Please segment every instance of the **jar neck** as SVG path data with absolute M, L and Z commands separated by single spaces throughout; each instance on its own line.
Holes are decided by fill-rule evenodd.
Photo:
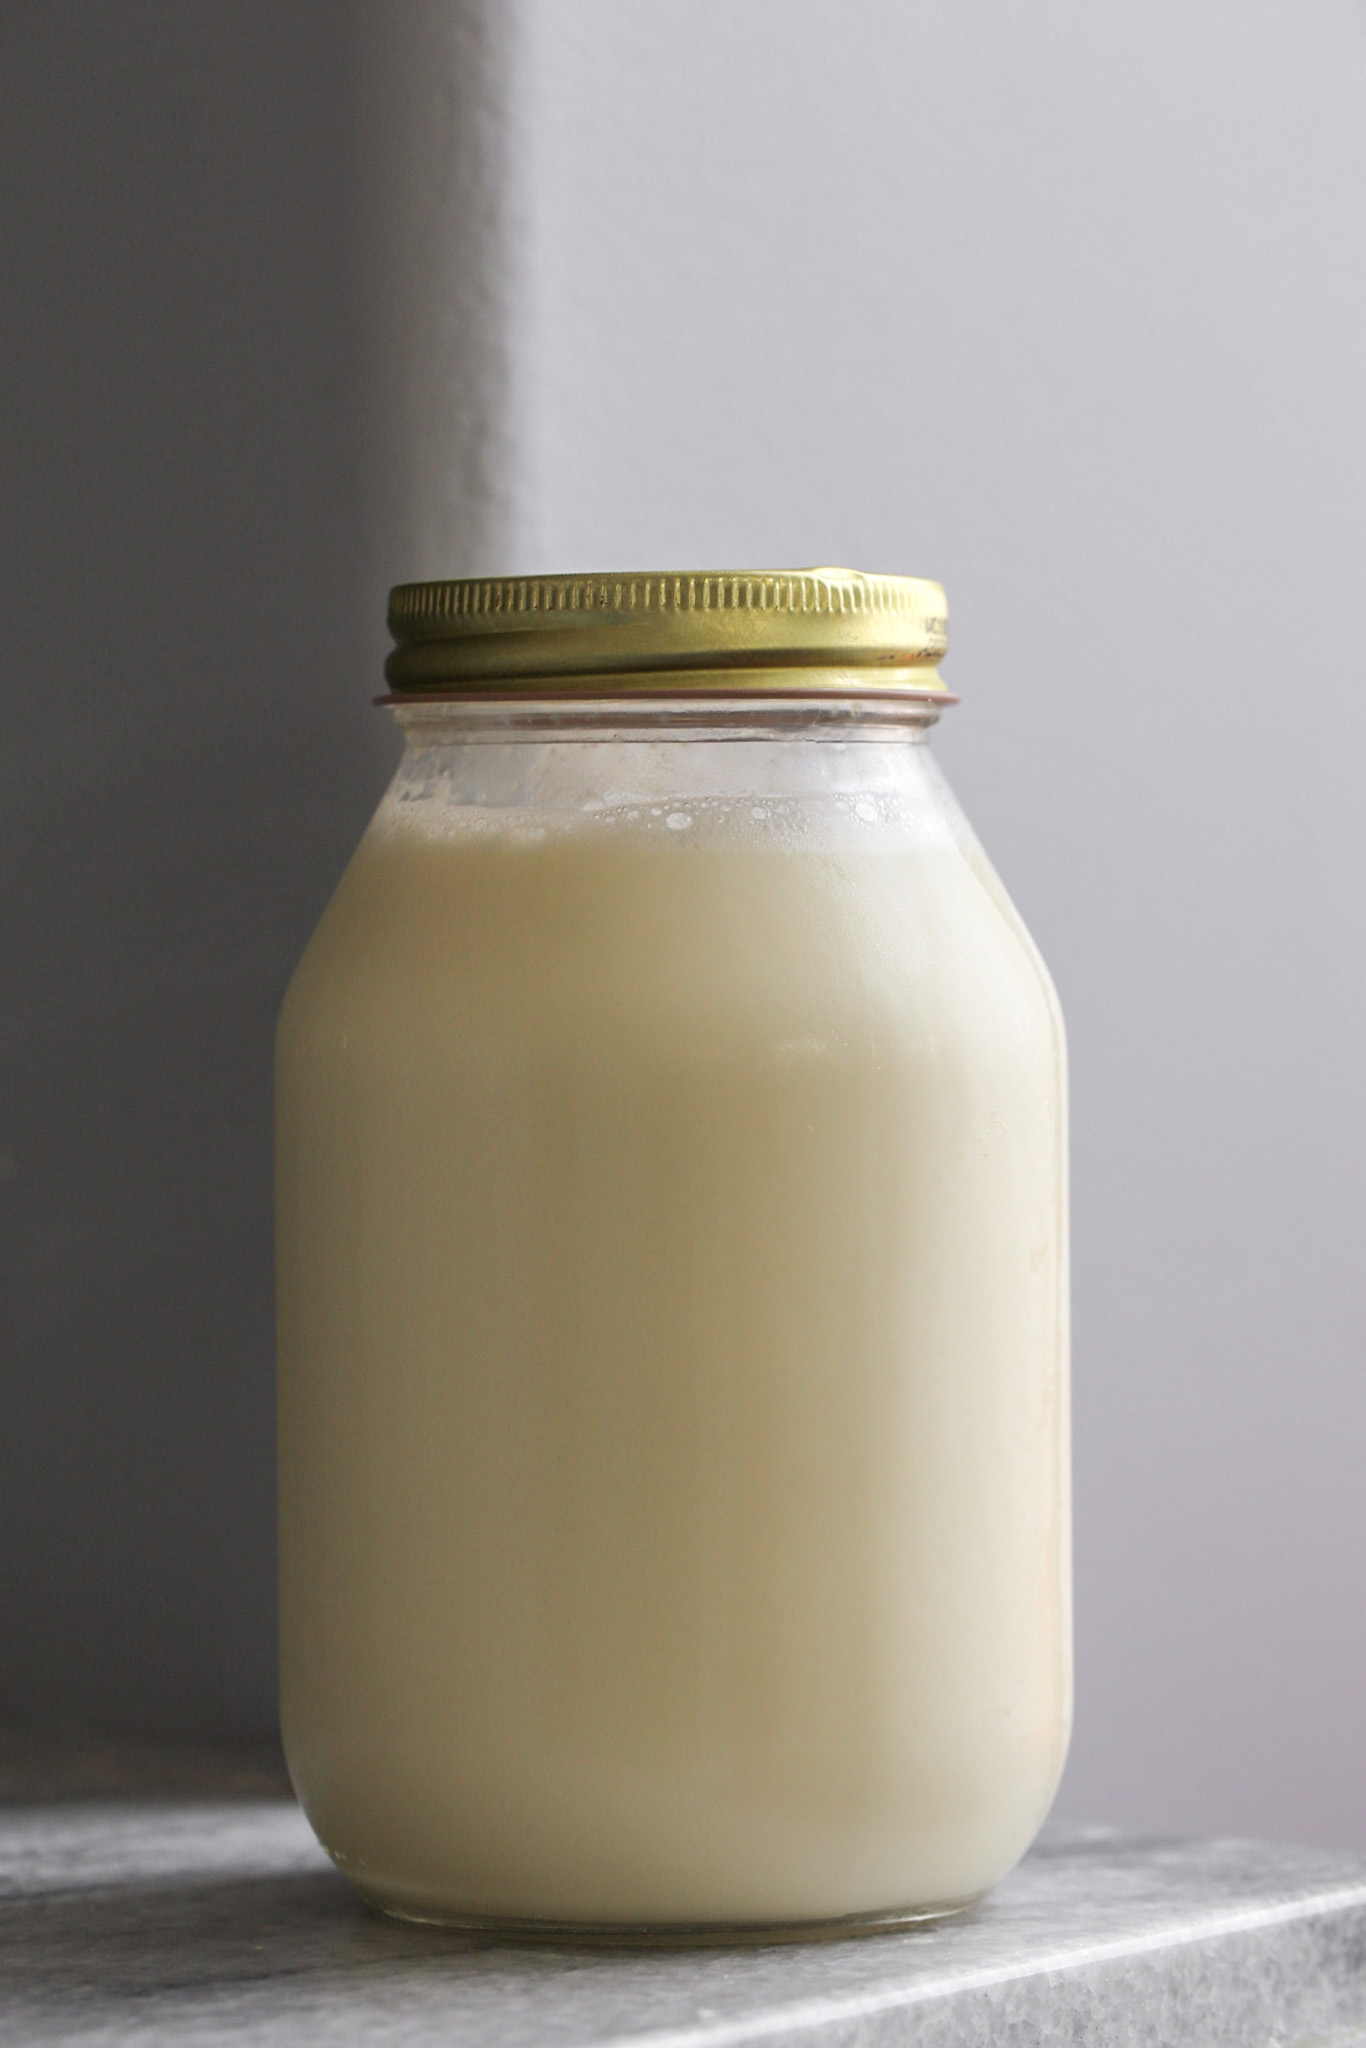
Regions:
M 424 703 L 410 699 L 392 702 L 393 713 L 410 749 L 485 741 L 498 744 L 588 742 L 596 743 L 814 740 L 828 742 L 917 743 L 927 738 L 947 700 L 903 695 L 834 697 L 720 696 L 710 693 L 696 696 L 622 697 L 461 698 Z
M 464 701 L 394 707 L 408 744 L 387 802 L 410 816 L 511 816 L 539 822 L 614 818 L 642 832 L 686 825 L 724 833 L 739 819 L 748 831 L 760 820 L 784 818 L 793 829 L 828 837 L 844 815 L 857 822 L 947 822 L 955 807 L 925 741 L 940 706 L 915 699 L 793 699 L 707 698 Z

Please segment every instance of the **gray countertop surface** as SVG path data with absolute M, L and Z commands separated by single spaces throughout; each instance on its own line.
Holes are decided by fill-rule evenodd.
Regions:
M 619 1954 L 506 1946 L 387 1922 L 370 1912 L 323 1857 L 299 1811 L 283 1796 L 213 1797 L 181 1791 L 176 1797 L 110 1796 L 21 1803 L 0 1810 L 0 2042 L 489 2044 L 489 2048 L 722 2048 L 794 2042 L 806 2048 L 953 2048 L 1043 2042 L 1253 2048 L 1366 2045 L 1366 1856 L 1242 1842 L 1139 1841 L 1106 1831 L 1048 1837 L 972 1915 L 931 1929 L 801 1946 Z

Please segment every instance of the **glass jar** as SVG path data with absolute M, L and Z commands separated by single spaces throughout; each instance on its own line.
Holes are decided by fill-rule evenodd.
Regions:
M 1065 1079 L 1062 1019 L 1045 969 L 925 744 L 942 705 L 943 594 L 934 584 L 817 571 L 789 576 L 582 579 L 410 586 L 393 594 L 392 702 L 407 743 L 401 766 L 290 984 L 278 1035 L 279 1414 L 282 1730 L 297 1794 L 326 1849 L 390 1913 L 465 1925 L 681 1938 L 892 1924 L 951 1912 L 982 1893 L 1024 1853 L 1054 1796 L 1070 1731 Z

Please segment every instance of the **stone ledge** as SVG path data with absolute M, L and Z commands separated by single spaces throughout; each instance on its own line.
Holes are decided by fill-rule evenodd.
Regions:
M 22 1805 L 0 1814 L 0 2039 L 38 2043 L 92 2040 L 182 2044 L 373 2043 L 409 2048 L 438 2043 L 494 2048 L 766 2048 L 964 2048 L 1054 2042 L 1109 2048 L 1271 2048 L 1271 2044 L 1366 2043 L 1366 1857 L 1239 1842 L 1136 1841 L 1104 1831 L 1047 1838 L 972 1916 L 934 1929 L 803 1947 L 627 1954 L 510 1948 L 388 1923 L 369 1912 L 322 1856 L 298 1810 L 286 1800 L 239 1798 Z

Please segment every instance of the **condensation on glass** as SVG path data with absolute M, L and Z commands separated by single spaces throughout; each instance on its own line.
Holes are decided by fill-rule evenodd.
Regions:
M 993 1885 L 1027 1848 L 1054 1797 L 1070 1728 L 1065 1062 L 1061 1014 L 1041 959 L 940 775 L 927 742 L 943 706 L 944 593 L 926 581 L 826 573 L 594 577 L 405 586 L 393 594 L 389 702 L 406 739 L 402 762 L 291 983 L 278 1033 L 279 1456 L 282 1723 L 293 1782 L 325 1848 L 381 1908 L 413 1918 L 601 1937 L 681 1939 L 883 1925 L 951 1912 Z

